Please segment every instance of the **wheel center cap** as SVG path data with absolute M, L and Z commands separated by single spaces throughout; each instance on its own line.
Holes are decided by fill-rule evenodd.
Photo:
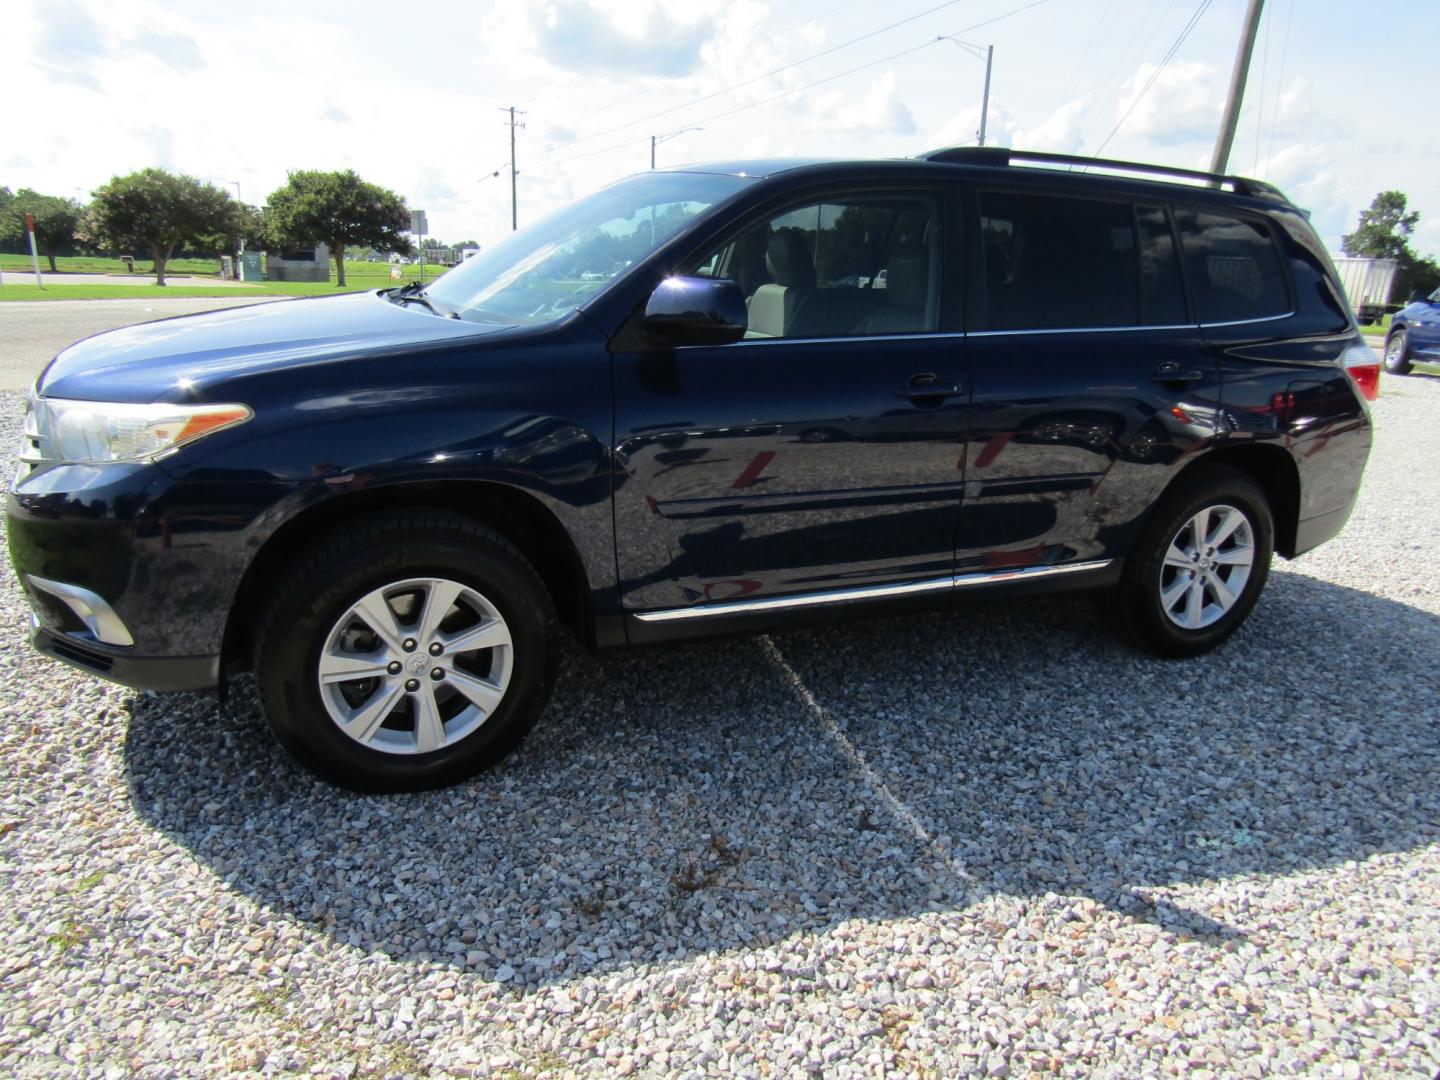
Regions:
M 411 674 L 418 675 L 426 671 L 430 662 L 430 657 L 423 655 L 416 655 L 409 658 L 407 662 L 408 669 Z

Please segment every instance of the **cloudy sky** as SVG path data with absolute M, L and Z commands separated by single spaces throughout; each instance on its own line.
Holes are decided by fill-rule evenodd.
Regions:
M 501 107 L 519 106 L 519 212 L 522 225 L 567 199 L 649 165 L 650 135 L 680 132 L 658 146 L 661 165 L 744 156 L 908 156 L 936 146 L 974 143 L 984 62 L 943 35 L 995 49 L 989 143 L 1206 167 L 1244 12 L 1244 0 L 751 0 L 523 0 L 325 5 L 257 0 L 225 5 L 131 0 L 6 0 L 8 95 L 0 121 L 0 184 L 81 197 L 113 175 L 156 164 L 226 185 L 238 180 L 246 202 L 261 202 L 291 168 L 352 168 L 428 211 L 432 232 L 447 241 L 496 239 L 510 228 L 509 133 Z M 1307 209 L 1332 247 L 1378 190 L 1399 187 L 1422 214 L 1418 249 L 1440 256 L 1440 65 L 1424 56 L 1437 31 L 1435 0 L 1268 0 L 1230 170 L 1272 180 Z M 1386 49 L 1386 40 L 1413 43 L 1400 53 Z

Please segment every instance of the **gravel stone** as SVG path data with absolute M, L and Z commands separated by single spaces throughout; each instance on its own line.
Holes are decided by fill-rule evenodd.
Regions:
M 360 797 L 326 787 L 296 768 L 266 734 L 251 684 L 241 681 L 224 707 L 207 695 L 154 696 L 109 685 L 37 656 L 27 647 L 23 597 L 8 573 L 0 590 L 0 1071 L 25 1076 L 879 1076 L 1434 1075 L 1440 1062 L 1440 584 L 1428 550 L 1440 528 L 1440 379 L 1386 378 L 1374 451 L 1358 510 L 1340 540 L 1276 570 L 1251 622 L 1216 654 L 1185 663 L 1153 660 L 1121 644 L 1084 597 L 1037 600 L 594 659 L 571 647 L 554 704 L 522 751 L 498 770 L 456 789 L 409 797 Z M 0 395 L 0 447 L 17 447 L 23 401 Z

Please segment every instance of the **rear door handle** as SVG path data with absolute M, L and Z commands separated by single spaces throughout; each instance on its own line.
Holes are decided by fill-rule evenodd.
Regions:
M 896 392 L 898 397 L 911 400 L 942 399 L 957 397 L 963 394 L 962 388 L 956 384 L 923 383 L 916 385 L 910 385 Z
M 1171 361 L 1162 364 L 1155 370 L 1152 376 L 1154 381 L 1165 384 L 1179 384 L 1199 382 L 1206 378 L 1206 374 L 1203 370 L 1183 368 L 1178 362 Z

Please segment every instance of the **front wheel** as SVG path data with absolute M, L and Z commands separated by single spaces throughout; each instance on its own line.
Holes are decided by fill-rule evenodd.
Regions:
M 532 567 L 505 539 L 477 522 L 445 513 L 412 512 L 380 515 L 352 522 L 301 556 L 271 598 L 258 634 L 255 670 L 265 714 L 275 736 L 301 763 L 330 782 L 364 792 L 417 790 L 458 782 L 498 762 L 518 744 L 542 711 L 556 668 L 557 634 L 548 594 Z
M 1180 479 L 1157 507 L 1129 557 L 1118 593 L 1122 620 L 1137 644 L 1166 658 L 1194 656 L 1214 648 L 1238 629 L 1252 609 L 1267 578 L 1274 545 L 1273 516 L 1264 492 L 1246 474 L 1228 468 L 1208 466 Z
M 1399 375 L 1409 374 L 1412 369 L 1412 363 L 1407 331 L 1403 327 L 1393 331 L 1387 340 L 1384 355 L 1384 366 L 1388 372 Z

